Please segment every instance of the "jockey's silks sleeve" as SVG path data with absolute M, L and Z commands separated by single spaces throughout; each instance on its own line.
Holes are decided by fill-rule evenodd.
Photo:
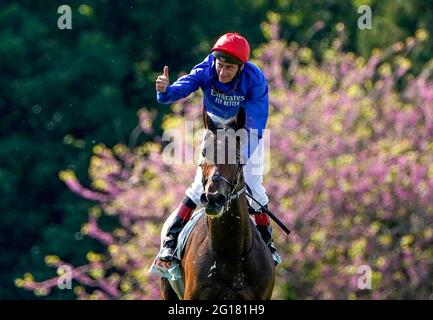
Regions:
M 191 70 L 190 74 L 181 77 L 172 84 L 168 86 L 166 92 L 163 93 L 157 92 L 157 100 L 159 103 L 168 104 L 173 103 L 181 99 L 186 97 L 197 90 L 201 87 L 203 87 L 203 83 L 210 74 L 210 72 L 208 76 L 208 72 L 210 71 L 209 59 L 207 57 L 203 62 L 197 65 Z
M 203 102 L 207 111 L 222 118 L 227 119 L 235 116 L 242 105 L 246 112 L 246 130 L 256 129 L 260 140 L 263 135 L 263 129 L 265 129 L 268 116 L 268 104 L 269 106 L 267 81 L 261 70 L 251 62 L 244 63 L 244 68 L 237 77 L 230 82 L 226 84 L 219 82 L 215 69 L 214 62 L 214 58 L 211 53 L 204 61 L 194 67 L 189 74 L 181 77 L 167 88 L 166 92 L 162 93 L 157 92 L 157 102 L 166 104 L 172 103 L 189 95 L 193 92 L 201 88 L 203 93 Z M 250 155 L 253 152 L 256 146 L 253 143 L 250 147 Z

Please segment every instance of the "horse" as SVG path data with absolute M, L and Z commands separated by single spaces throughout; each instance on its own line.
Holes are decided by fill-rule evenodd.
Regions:
M 184 281 L 184 300 L 267 300 L 271 298 L 275 280 L 275 269 L 271 254 L 249 215 L 248 207 L 245 193 L 246 186 L 243 175 L 243 166 L 241 159 L 240 140 L 235 138 L 235 147 L 229 143 L 239 130 L 245 130 L 245 110 L 241 107 L 235 117 L 220 124 L 216 125 L 207 112 L 203 110 L 203 119 L 206 132 L 204 139 L 205 150 L 203 149 L 200 165 L 203 173 L 203 182 L 204 192 L 201 196 L 202 205 L 205 206 L 205 213 L 200 218 L 187 241 L 181 261 L 181 268 Z M 162 298 L 167 299 L 177 299 L 177 295 L 166 278 L 161 278 Z M 235 161 L 229 161 L 229 157 L 233 152 L 235 148 L 236 157 Z M 224 161 L 219 161 L 218 154 L 225 151 Z M 214 152 L 206 153 L 213 148 Z M 222 136 L 217 132 L 225 132 Z

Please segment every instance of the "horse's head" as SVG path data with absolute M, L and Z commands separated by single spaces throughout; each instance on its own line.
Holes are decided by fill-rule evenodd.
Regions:
M 206 212 L 209 216 L 218 217 L 222 215 L 230 205 L 231 201 L 237 198 L 243 191 L 241 190 L 244 186 L 242 165 L 243 167 L 243 162 L 240 149 L 240 142 L 246 140 L 245 119 L 245 112 L 243 108 L 240 108 L 237 116 L 222 123 L 215 123 L 209 115 L 204 110 L 203 114 L 205 127 L 207 130 L 204 141 L 204 147 L 202 151 L 202 159 L 200 163 L 203 174 L 203 182 L 204 192 L 201 196 L 201 202 L 206 208 Z

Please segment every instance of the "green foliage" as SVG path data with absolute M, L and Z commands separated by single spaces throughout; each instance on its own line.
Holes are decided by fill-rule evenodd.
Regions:
M 357 50 L 366 58 L 375 47 L 383 48 L 400 41 L 410 36 L 414 36 L 417 30 L 424 30 L 431 35 L 433 34 L 433 27 L 431 23 L 433 16 L 433 6 L 427 1 L 420 0 L 408 1 L 396 0 L 398 1 L 378 1 L 373 10 L 373 23 L 372 30 L 361 30 L 357 39 Z M 431 52 L 433 48 L 433 42 L 431 38 L 424 45 L 419 47 L 410 55 L 413 61 L 418 72 L 423 64 L 431 58 Z

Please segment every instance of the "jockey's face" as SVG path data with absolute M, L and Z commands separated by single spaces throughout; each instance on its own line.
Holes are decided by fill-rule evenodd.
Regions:
M 233 79 L 237 74 L 238 71 L 241 66 L 237 64 L 230 63 L 219 61 L 221 60 L 216 59 L 216 71 L 218 76 L 219 82 L 223 83 L 227 83 L 233 80 Z

